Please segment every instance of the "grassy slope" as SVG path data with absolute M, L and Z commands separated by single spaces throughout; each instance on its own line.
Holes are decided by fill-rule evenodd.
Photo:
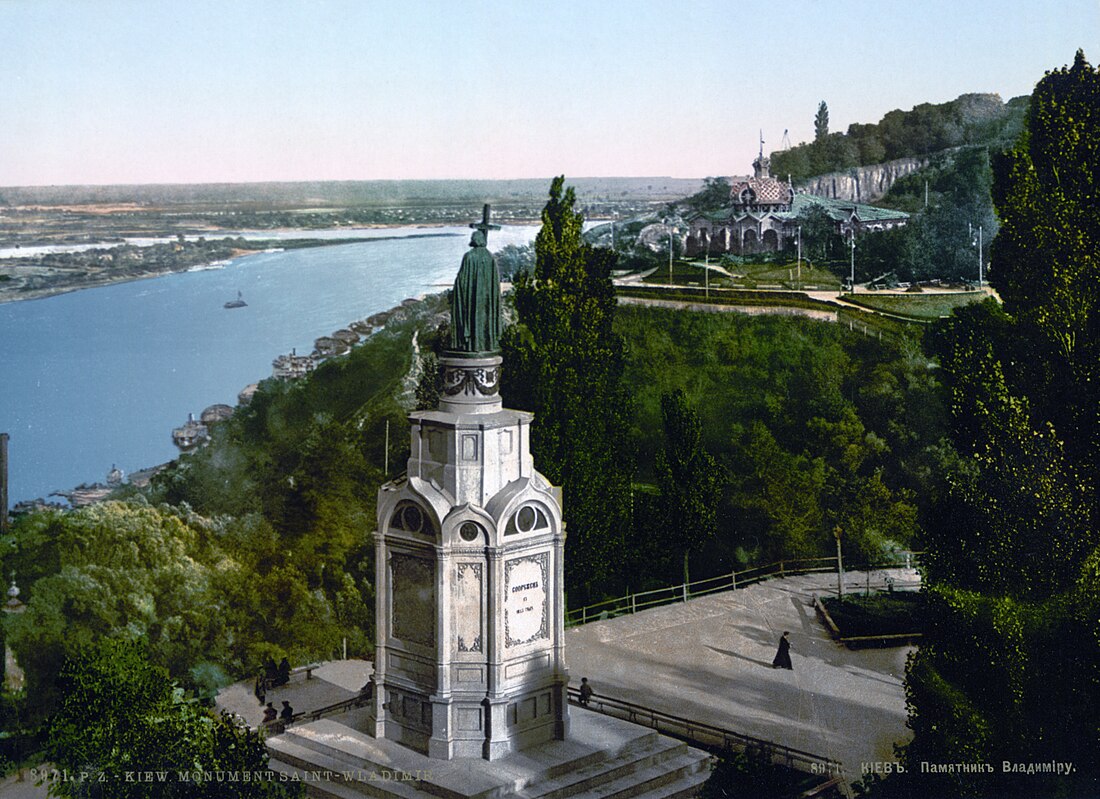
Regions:
M 950 315 L 955 309 L 984 299 L 988 296 L 985 292 L 971 291 L 971 292 L 924 294 L 920 293 L 892 294 L 859 294 L 854 297 L 846 296 L 847 301 L 869 308 L 893 314 L 924 320 L 931 320 Z

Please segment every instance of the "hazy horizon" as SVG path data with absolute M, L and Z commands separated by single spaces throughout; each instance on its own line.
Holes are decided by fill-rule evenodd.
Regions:
M 89 188 L 112 188 L 174 186 L 256 186 L 268 184 L 283 184 L 294 185 L 330 183 L 420 183 L 443 182 L 492 182 L 496 183 L 542 181 L 549 181 L 558 176 L 548 174 L 509 178 L 457 177 L 383 178 L 350 179 L 346 178 L 320 179 L 268 180 L 147 182 L 143 183 L 64 183 L 9 185 L 0 185 L 0 189 L 24 189 Z M 634 175 L 566 175 L 567 185 L 575 181 L 618 180 L 673 180 L 678 181 L 701 180 L 706 176 Z
M 566 0 L 551 6 L 500 0 L 383 2 L 366 0 L 137 2 L 133 0 L 0 0 L 0 103 L 8 112 L 0 134 L 0 186 L 31 187 L 405 180 L 522 180 L 549 176 L 697 178 L 749 172 L 762 129 L 767 151 L 778 149 L 786 129 L 792 144 L 813 139 L 813 115 L 822 99 L 829 105 L 831 131 L 878 120 L 890 110 L 949 101 L 964 93 L 1028 94 L 1046 71 L 1071 63 L 1076 51 L 1096 42 L 1100 5 L 1094 0 L 1054 2 L 911 3 L 889 0 L 871 6 L 851 0 L 794 0 L 780 7 L 760 0 L 737 3 L 703 0 L 672 6 L 652 0 L 606 0 L 598 5 Z

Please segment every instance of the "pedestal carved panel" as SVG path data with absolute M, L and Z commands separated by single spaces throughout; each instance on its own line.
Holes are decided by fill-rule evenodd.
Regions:
M 455 570 L 453 615 L 454 619 L 457 652 L 482 652 L 482 636 L 483 580 L 482 576 L 483 564 L 461 563 L 456 565 Z
M 392 603 L 392 633 L 396 638 L 428 646 L 435 645 L 435 581 L 433 564 L 428 560 L 404 554 L 396 554 L 391 557 Z

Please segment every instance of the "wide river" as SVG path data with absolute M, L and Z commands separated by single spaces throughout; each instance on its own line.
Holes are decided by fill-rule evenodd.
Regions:
M 10 433 L 9 499 L 12 504 L 91 482 L 102 482 L 114 464 L 127 473 L 174 459 L 178 455 L 170 431 L 215 402 L 235 405 L 240 389 L 271 375 L 272 358 L 296 348 L 301 354 L 312 351 L 314 339 L 410 298 L 441 291 L 450 286 L 469 241 L 468 227 L 344 230 L 326 235 L 379 238 L 384 240 L 250 255 L 216 267 L 79 291 L 38 300 L 0 304 L 0 432 Z M 533 241 L 537 227 L 507 226 L 490 234 L 490 249 Z M 240 291 L 248 307 L 229 309 L 222 307 Z M 315 231 L 289 231 L 285 237 L 322 237 Z M 275 238 L 267 230 L 256 237 Z

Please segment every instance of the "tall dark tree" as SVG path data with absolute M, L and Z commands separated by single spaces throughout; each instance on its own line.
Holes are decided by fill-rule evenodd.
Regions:
M 819 104 L 814 121 L 815 137 L 814 142 L 822 142 L 827 138 L 829 133 L 829 114 L 826 102 L 823 99 Z
M 587 245 L 581 237 L 583 217 L 575 208 L 574 189 L 564 187 L 564 177 L 554 178 L 542 216 L 543 225 L 536 239 L 536 265 L 533 275 L 521 274 L 515 284 L 517 323 L 508 328 L 502 340 L 505 362 L 502 392 L 508 406 L 535 412 L 531 444 L 537 468 L 564 491 L 564 515 L 568 526 L 566 580 L 573 597 L 585 598 L 598 590 L 621 552 L 623 536 L 629 524 L 629 491 L 633 460 L 628 453 L 627 439 L 631 404 L 623 386 L 624 344 L 612 330 L 616 301 L 609 273 L 616 260 L 612 251 Z
M 1069 796 L 1096 795 L 1100 788 L 1100 729 L 1092 709 L 1100 702 L 1100 538 L 1096 528 L 1100 405 L 1100 270 L 1100 76 L 1079 51 L 1073 66 L 1048 73 L 1033 93 L 1025 131 L 1016 147 L 995 161 L 993 197 L 1003 224 L 994 245 L 992 280 L 1004 301 L 1003 310 L 991 302 L 968 308 L 940 327 L 933 340 L 950 396 L 954 443 L 960 457 L 949 473 L 950 488 L 929 531 L 926 588 L 932 613 L 930 632 L 909 669 L 907 688 L 913 740 L 907 750 L 910 778 L 898 787 L 914 795 Z M 993 773 L 921 773 L 920 763 L 994 763 Z M 1027 763 L 1072 762 L 1073 773 L 1027 773 Z
M 683 552 L 685 576 L 687 580 L 689 552 L 698 551 L 717 531 L 717 508 L 721 499 L 722 475 L 716 462 L 702 444 L 702 426 L 698 415 L 688 403 L 681 389 L 661 396 L 661 406 L 666 446 L 657 453 L 657 479 L 660 490 L 665 529 L 670 548 Z

